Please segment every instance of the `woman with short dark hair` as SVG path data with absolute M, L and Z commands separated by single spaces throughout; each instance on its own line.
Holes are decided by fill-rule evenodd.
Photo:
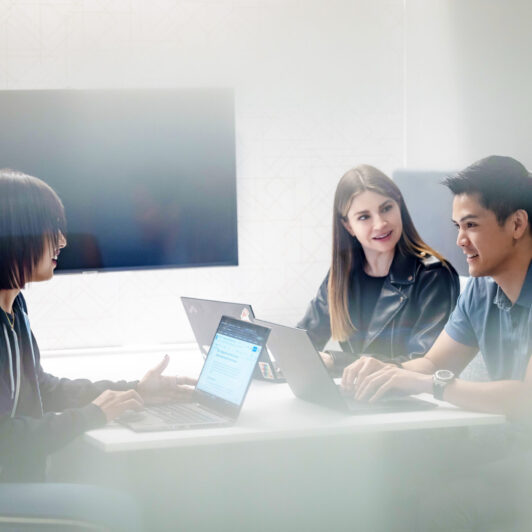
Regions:
M 57 251 L 65 245 L 66 222 L 62 203 L 54 191 L 42 181 L 12 170 L 0 170 L 1 185 L 0 206 L 1 217 L 0 222 L 0 290 L 15 290 L 25 286 L 39 270 L 39 261 L 44 259 L 45 251 Z M 57 262 L 53 255 L 48 262 L 49 279 Z
M 43 281 L 52 277 L 62 248 L 66 245 L 65 231 L 66 225 L 63 205 L 54 191 L 40 179 L 11 170 L 0 170 L 0 482 L 44 480 L 45 457 L 83 432 L 103 425 L 128 409 L 140 409 L 145 400 L 163 397 L 170 399 L 187 393 L 194 380 L 186 377 L 167 377 L 160 375 L 168 364 L 168 356 L 140 381 L 120 382 L 60 379 L 44 372 L 41 366 L 39 349 L 31 330 L 25 301 L 21 291 L 28 282 Z
M 394 363 L 422 356 L 428 351 L 445 324 L 456 302 L 459 292 L 458 276 L 453 267 L 423 241 L 415 228 L 401 193 L 396 184 L 378 169 L 368 165 L 362 165 L 348 171 L 339 181 L 335 195 L 333 213 L 333 243 L 331 267 L 316 296 L 312 301 L 298 327 L 306 329 L 317 349 L 322 350 L 331 337 L 340 342 L 343 352 L 321 353 L 328 368 L 342 371 L 362 354 L 370 354 L 374 357 Z

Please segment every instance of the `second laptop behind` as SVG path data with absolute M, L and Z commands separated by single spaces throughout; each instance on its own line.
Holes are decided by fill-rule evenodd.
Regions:
M 181 297 L 183 306 L 202 355 L 206 357 L 221 316 L 223 315 L 246 321 L 254 320 L 254 313 L 250 304 L 245 304 L 187 297 Z M 285 380 L 278 366 L 267 345 L 258 362 L 254 377 L 262 380 L 284 382 Z

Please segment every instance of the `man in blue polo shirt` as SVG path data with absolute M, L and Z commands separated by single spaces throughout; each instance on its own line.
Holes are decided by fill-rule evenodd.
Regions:
M 509 157 L 491 156 L 479 161 L 444 181 L 454 195 L 452 219 L 458 230 L 457 243 L 466 255 L 471 278 L 447 324 L 433 346 L 424 357 L 406 362 L 399 366 L 383 363 L 371 357 L 362 357 L 345 369 L 341 383 L 358 399 L 374 401 L 392 389 L 413 393 L 432 392 L 437 399 L 443 399 L 466 409 L 505 414 L 513 427 L 513 442 L 508 448 L 506 461 L 488 464 L 460 482 L 445 486 L 432 501 L 421 529 L 426 530 L 493 530 L 502 530 L 507 523 L 532 525 L 527 493 L 532 489 L 532 368 L 531 360 L 532 344 L 532 177 L 521 163 Z M 473 382 L 456 378 L 480 349 L 490 377 L 490 382 Z

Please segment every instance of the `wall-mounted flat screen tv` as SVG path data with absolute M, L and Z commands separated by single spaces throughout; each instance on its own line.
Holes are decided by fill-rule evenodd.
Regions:
M 135 89 L 131 90 L 56 90 L 0 91 L 0 167 L 9 167 L 41 178 L 53 187 L 62 199 L 66 210 L 68 227 L 68 245 L 60 254 L 58 270 L 77 271 L 228 265 L 238 264 L 234 108 L 234 91 L 227 89 Z

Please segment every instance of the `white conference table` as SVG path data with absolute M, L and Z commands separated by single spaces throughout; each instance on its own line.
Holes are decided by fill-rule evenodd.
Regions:
M 148 433 L 136 433 L 116 424 L 88 432 L 56 456 L 57 480 L 81 481 L 130 491 L 137 498 L 146 516 L 146 529 L 151 531 L 166 530 L 277 532 L 322 531 L 334 528 L 336 532 L 358 530 L 366 532 L 389 532 L 396 517 L 390 509 L 397 499 L 425 479 L 433 477 L 433 469 L 452 467 L 470 427 L 497 427 L 505 422 L 504 416 L 465 411 L 440 401 L 436 409 L 414 412 L 351 415 L 297 399 L 286 384 L 253 381 L 237 422 L 231 427 Z M 133 378 L 141 368 L 150 367 L 160 359 L 161 353 L 134 356 L 125 352 L 113 355 L 118 372 L 131 371 L 125 378 Z M 196 374 L 202 362 L 196 351 L 181 351 L 165 348 L 173 357 L 167 373 Z M 69 376 L 87 375 L 94 358 L 81 356 L 65 362 L 56 361 Z M 53 369 L 53 358 L 48 365 Z
M 229 427 L 164 432 L 136 433 L 117 424 L 87 432 L 84 437 L 86 442 L 107 453 L 230 443 L 237 443 L 337 435 L 355 435 L 361 433 L 417 430 L 501 424 L 505 422 L 505 416 L 466 411 L 444 402 L 435 400 L 427 394 L 418 397 L 439 404 L 435 409 L 413 412 L 386 413 L 351 415 L 295 398 L 287 384 L 253 381 L 237 422 Z
M 444 468 L 453 463 L 466 427 L 495 426 L 506 422 L 503 416 L 464 411 L 442 402 L 433 410 L 411 412 L 350 415 L 303 401 L 294 397 L 287 385 L 256 381 L 251 386 L 239 419 L 232 427 L 150 433 L 136 433 L 116 425 L 88 432 L 82 441 L 92 452 L 92 459 L 85 464 L 98 481 L 106 474 L 106 483 L 124 489 L 132 489 L 145 507 L 148 530 L 243 531 L 270 532 L 322 531 L 333 528 L 338 531 L 390 532 L 396 519 L 390 509 L 399 494 L 403 495 L 431 476 L 434 457 Z

